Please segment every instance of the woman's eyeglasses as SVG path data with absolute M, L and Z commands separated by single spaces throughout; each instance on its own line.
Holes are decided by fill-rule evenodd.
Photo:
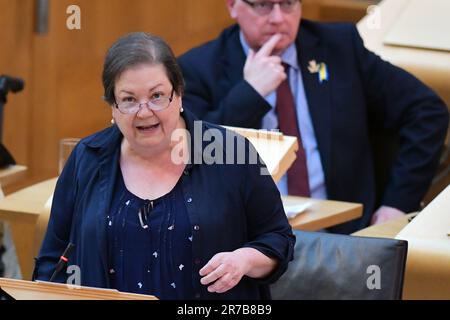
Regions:
M 171 95 L 169 96 L 160 93 L 154 94 L 150 100 L 146 102 L 142 103 L 137 102 L 133 101 L 129 101 L 115 102 L 115 106 L 118 108 L 121 113 L 128 114 L 136 114 L 141 110 L 141 106 L 144 105 L 150 109 L 154 111 L 160 111 L 165 109 L 169 106 L 173 99 L 174 90 L 172 89 Z

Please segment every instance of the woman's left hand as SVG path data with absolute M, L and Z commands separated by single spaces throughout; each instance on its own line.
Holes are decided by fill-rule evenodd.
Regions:
M 237 250 L 232 252 L 222 252 L 215 255 L 208 262 L 199 272 L 202 277 L 200 282 L 204 285 L 209 285 L 207 289 L 210 292 L 223 293 L 229 290 L 238 284 L 242 277 L 245 275 L 249 268 L 247 259 L 241 251 Z
M 222 252 L 215 255 L 209 261 L 199 272 L 202 277 L 200 282 L 204 285 L 208 285 L 208 291 L 211 292 L 222 293 L 228 291 L 238 284 L 242 277 L 245 275 L 252 278 L 261 278 L 266 276 L 274 270 L 277 264 L 276 260 L 268 257 L 261 252 L 251 247 L 243 247 L 231 252 Z

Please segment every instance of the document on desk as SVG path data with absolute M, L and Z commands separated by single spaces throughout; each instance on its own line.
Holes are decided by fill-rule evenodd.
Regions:
M 305 202 L 305 203 L 289 205 L 284 204 L 284 209 L 287 217 L 289 218 L 293 218 L 299 214 L 305 212 L 312 204 L 312 202 Z
M 450 51 L 450 20 L 448 17 L 450 10 L 450 0 L 411 0 L 404 7 L 396 22 L 387 33 L 384 39 L 384 44 L 391 45 L 411 47 L 436 50 Z

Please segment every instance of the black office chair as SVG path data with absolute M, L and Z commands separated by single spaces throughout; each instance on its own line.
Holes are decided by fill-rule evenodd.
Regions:
M 272 298 L 276 300 L 399 300 L 402 296 L 403 283 L 407 252 L 407 242 L 402 240 L 362 237 L 314 232 L 296 231 L 297 240 L 294 251 L 294 260 L 290 262 L 288 269 L 284 275 L 275 283 L 271 287 Z

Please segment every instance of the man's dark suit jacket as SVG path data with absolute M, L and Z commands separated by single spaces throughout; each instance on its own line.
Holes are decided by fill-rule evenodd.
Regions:
M 324 24 L 302 20 L 296 43 L 305 90 L 325 176 L 325 183 L 329 199 L 364 203 L 363 218 L 333 228 L 332 232 L 349 233 L 369 225 L 371 216 L 379 205 L 391 206 L 406 212 L 418 210 L 422 199 L 429 187 L 438 164 L 448 125 L 448 111 L 443 101 L 431 90 L 409 73 L 382 60 L 365 48 L 355 26 L 350 24 Z M 217 39 L 189 51 L 178 59 L 187 83 L 182 105 L 191 110 L 201 119 L 220 124 L 242 127 L 260 128 L 262 118 L 271 107 L 243 78 L 243 68 L 246 58 L 239 39 L 239 27 L 235 25 L 223 31 Z M 382 193 L 377 194 L 378 184 L 374 160 L 372 133 L 394 135 L 399 143 L 389 171 L 385 173 L 386 179 Z M 319 82 L 317 73 L 310 73 L 307 68 L 310 60 L 326 63 L 329 75 L 328 81 Z M 381 154 L 381 158 L 388 160 L 389 154 Z

